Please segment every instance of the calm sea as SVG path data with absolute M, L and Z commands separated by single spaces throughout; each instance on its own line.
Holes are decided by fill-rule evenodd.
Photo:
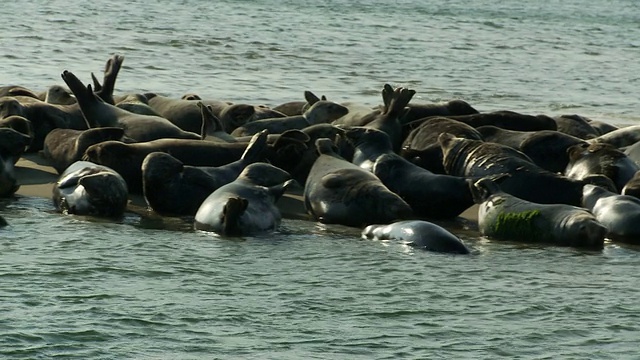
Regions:
M 608 244 L 602 252 L 585 252 L 569 248 L 525 246 L 487 241 L 471 231 L 455 230 L 473 250 L 472 256 L 448 256 L 417 251 L 395 243 L 359 240 L 359 230 L 286 219 L 276 234 L 233 241 L 194 231 L 182 219 L 150 218 L 129 214 L 119 223 L 56 214 L 49 199 L 21 197 L 0 202 L 0 211 L 12 225 L 0 231 L 0 358 L 33 359 L 63 358 L 92 359 L 405 359 L 514 359 L 636 359 L 640 354 L 639 249 Z M 640 3 L 631 0 L 557 1 L 368 0 L 307 2 L 280 0 L 228 1 L 185 0 L 133 1 L 36 0 L 3 3 L 0 19 L 4 25 L 0 43 L 0 85 L 17 84 L 37 90 L 61 83 L 60 72 L 71 70 L 87 83 L 91 72 L 101 75 L 106 59 L 115 52 L 126 56 L 116 89 L 120 93 L 150 91 L 176 97 L 191 91 L 207 98 L 272 105 L 302 98 L 304 89 L 328 96 L 331 100 L 378 104 L 383 83 L 414 88 L 417 103 L 463 98 L 481 111 L 506 110 L 553 115 L 574 113 L 626 126 L 640 122 L 637 89 L 640 83 Z

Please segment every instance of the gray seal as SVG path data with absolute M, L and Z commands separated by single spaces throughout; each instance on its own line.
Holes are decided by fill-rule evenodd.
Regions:
M 389 223 L 393 221 L 404 219 L 412 215 L 411 207 L 397 195 L 389 190 L 375 175 L 347 161 L 334 152 L 332 140 L 323 138 L 316 141 L 316 147 L 320 155 L 311 168 L 304 190 L 304 202 L 306 210 L 315 220 L 328 224 L 342 224 L 348 226 L 359 227 L 379 223 Z
M 142 164 L 143 188 L 144 197 L 149 207 L 159 214 L 173 216 L 194 215 L 205 199 L 213 192 L 222 186 L 234 181 L 247 166 L 258 161 L 265 160 L 267 144 L 267 132 L 261 132 L 253 137 L 240 159 L 219 167 L 199 167 L 184 165 L 181 161 L 166 153 L 160 152 L 154 152 L 148 155 Z M 277 185 L 272 184 L 264 186 Z
M 604 143 L 597 143 L 589 145 L 574 145 L 567 150 L 570 158 L 570 162 L 564 172 L 567 177 L 574 179 L 581 180 L 593 174 L 600 174 L 606 176 L 612 180 L 616 187 L 618 194 L 626 184 L 640 168 L 637 164 L 624 153 L 611 145 Z
M 593 214 L 597 220 L 607 228 L 607 238 L 617 241 L 636 244 L 640 244 L 640 200 L 636 197 L 614 193 L 597 186 L 591 185 L 585 185 L 583 191 L 583 206 Z
M 107 167 L 84 161 L 79 161 L 74 163 L 61 174 L 53 189 L 53 200 L 57 210 L 65 214 L 86 215 L 109 217 L 117 217 L 122 215 L 126 207 L 128 199 L 128 194 L 126 182 L 118 173 Z
M 423 249 L 428 251 L 457 254 L 469 254 L 470 252 L 466 245 L 456 236 L 440 226 L 423 220 L 405 220 L 386 225 L 368 225 L 362 232 L 362 237 L 366 239 L 383 240 L 390 240 L 401 241 L 412 247 Z
M 81 160 L 87 148 L 92 145 L 111 140 L 118 141 L 124 141 L 124 129 L 116 127 L 104 127 L 84 130 L 64 129 L 53 129 L 45 138 L 44 145 L 42 153 L 43 157 L 49 160 L 53 168 L 60 174 L 66 170 L 70 165 L 77 161 Z
M 194 224 L 195 228 L 199 230 L 211 231 L 224 236 L 243 236 L 259 234 L 276 230 L 281 221 L 281 214 L 275 203 L 284 193 L 287 188 L 294 182 L 287 172 L 271 165 L 263 163 L 255 163 L 246 167 L 236 180 L 217 189 L 206 198 L 196 213 Z M 273 180 L 279 178 L 281 182 L 273 186 L 264 186 L 264 178 Z
M 474 198 L 479 207 L 478 214 L 478 224 L 480 232 L 491 239 L 535 243 L 549 243 L 553 245 L 595 248 L 602 248 L 607 230 L 588 210 L 580 207 L 562 204 L 540 204 L 526 201 L 503 192 L 497 184 L 490 179 L 484 178 L 475 183 L 472 187 Z

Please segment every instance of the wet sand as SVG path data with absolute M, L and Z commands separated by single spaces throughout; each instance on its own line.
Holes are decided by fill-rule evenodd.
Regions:
M 16 175 L 20 186 L 17 195 L 51 198 L 53 185 L 58 180 L 58 175 L 55 169 L 48 164 L 47 160 L 36 154 L 26 154 L 20 159 L 16 165 Z M 302 190 L 299 188 L 287 193 L 278 201 L 278 205 L 282 213 L 283 217 L 292 219 L 311 220 L 305 210 L 302 199 Z M 477 223 L 477 206 L 473 206 L 462 214 L 456 222 L 449 224 L 448 222 L 444 224 L 457 227 L 462 223 L 464 228 Z M 130 199 L 128 207 L 128 211 L 136 213 L 148 213 L 146 204 L 142 195 L 130 194 Z

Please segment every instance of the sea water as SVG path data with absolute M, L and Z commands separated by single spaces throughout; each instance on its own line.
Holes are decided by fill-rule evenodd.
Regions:
M 463 359 L 519 358 L 524 359 L 637 359 L 640 332 L 639 249 L 608 243 L 600 252 L 489 241 L 464 227 L 454 230 L 474 252 L 468 257 L 422 252 L 397 243 L 361 240 L 357 229 L 286 219 L 275 234 L 231 240 L 192 230 L 189 220 L 128 215 L 116 222 L 56 214 L 50 199 L 21 197 L 0 201 L 0 212 L 11 225 L 0 231 L 0 358 L 33 359 L 64 358 L 93 359 L 308 359 Z M 640 119 L 637 89 L 640 82 L 640 5 L 634 1 L 486 1 L 334 0 L 315 2 L 276 0 L 232 1 L 181 0 L 137 1 L 36 0 L 3 3 L 0 18 L 4 26 L 0 42 L 0 85 L 18 84 L 37 91 L 62 82 L 59 74 L 68 69 L 88 83 L 92 71 L 100 78 L 107 58 L 116 52 L 126 57 L 116 85 L 116 93 L 155 92 L 172 97 L 195 92 L 205 98 L 270 105 L 301 99 L 306 89 L 335 101 L 352 101 L 368 105 L 381 104 L 380 90 L 385 83 L 416 89 L 415 103 L 463 99 L 481 111 L 509 110 L 532 114 L 578 114 L 619 125 L 637 124 Z

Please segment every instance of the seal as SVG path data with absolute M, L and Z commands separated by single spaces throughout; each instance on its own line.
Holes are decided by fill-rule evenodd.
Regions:
M 43 101 L 46 103 L 61 105 L 71 105 L 76 103 L 76 99 L 70 91 L 59 85 L 54 85 L 49 87 L 45 93 L 45 97 Z
M 130 192 L 139 194 L 143 192 L 141 166 L 146 156 L 153 152 L 164 152 L 171 155 L 186 165 L 197 166 L 217 167 L 231 163 L 241 158 L 250 142 L 236 142 L 232 143 L 177 139 L 159 139 L 147 142 L 126 144 L 119 141 L 106 141 L 90 146 L 83 156 L 83 160 L 89 161 L 109 167 L 115 170 L 126 180 Z M 281 136 L 277 141 L 269 145 L 265 153 L 267 160 L 272 164 L 279 167 L 283 164 L 295 164 L 299 162 L 299 155 L 307 146 L 295 138 L 290 138 Z
M 276 230 L 281 221 L 281 214 L 275 203 L 284 193 L 287 188 L 294 182 L 285 171 L 271 165 L 263 163 L 255 163 L 246 167 L 236 180 L 219 188 L 208 196 L 196 212 L 194 224 L 195 228 L 199 230 L 211 231 L 223 236 L 243 236 L 259 234 Z M 264 178 L 273 180 L 278 178 L 282 181 L 276 185 L 270 186 L 264 186 Z
M 442 164 L 443 160 L 443 156 L 441 148 L 438 142 L 438 136 L 443 132 L 449 133 L 458 137 L 483 141 L 483 137 L 476 129 L 469 125 L 462 122 L 444 117 L 434 117 L 424 121 L 409 123 L 404 127 L 404 131 L 408 132 L 403 144 L 400 155 L 413 163 L 434 173 L 445 174 L 446 172 Z
M 448 117 L 465 123 L 476 128 L 481 126 L 490 125 L 510 130 L 523 131 L 557 130 L 557 124 L 552 117 L 544 115 L 528 115 L 510 111 L 496 111 L 492 112 L 474 114 L 457 116 L 448 116 Z
M 8 224 L 5 219 L 1 216 L 0 217 L 0 227 L 4 227 L 9 225 Z
M 194 215 L 204 200 L 213 192 L 222 186 L 234 181 L 247 166 L 258 161 L 262 161 L 266 155 L 267 141 L 267 131 L 255 134 L 240 159 L 220 167 L 202 167 L 186 166 L 180 161 L 167 153 L 153 152 L 147 156 L 142 164 L 143 190 L 145 199 L 150 208 L 159 214 L 170 216 Z
M 132 141 L 124 139 L 124 129 L 116 127 L 102 127 L 85 130 L 61 129 L 54 129 L 46 136 L 42 153 L 43 157 L 49 160 L 53 168 L 60 174 L 66 170 L 70 165 L 77 161 L 81 160 L 86 150 L 92 145 L 110 140 L 119 141 Z
M 380 130 L 388 134 L 391 141 L 393 152 L 399 152 L 404 138 L 402 128 L 404 119 L 408 111 L 406 108 L 416 91 L 400 87 L 393 89 L 390 85 L 386 84 L 383 90 L 384 110 L 364 126 Z
M 583 185 L 587 183 L 602 184 L 615 190 L 615 185 L 604 175 L 593 175 L 582 180 L 578 180 L 547 171 L 534 164 L 529 157 L 521 152 L 510 147 L 495 143 L 490 143 L 474 140 L 459 138 L 447 133 L 443 133 L 438 137 L 444 155 L 443 164 L 448 174 L 462 177 L 477 178 L 509 174 L 500 181 L 500 186 L 504 192 L 524 200 L 542 204 L 565 204 L 579 206 L 581 201 Z
M 580 180 L 590 175 L 597 174 L 601 174 L 611 179 L 615 185 L 618 193 L 620 193 L 626 184 L 640 168 L 637 164 L 624 153 L 611 145 L 604 143 L 597 143 L 589 145 L 580 144 L 570 147 L 567 151 L 570 157 L 570 161 L 564 172 L 567 177 L 574 179 Z
M 15 174 L 15 164 L 23 153 L 32 139 L 28 136 L 10 128 L 0 128 L 0 197 L 8 197 L 14 194 L 19 188 Z
M 588 140 L 589 143 L 606 143 L 611 145 L 617 148 L 622 148 L 630 146 L 640 141 L 640 125 L 634 125 L 630 126 L 626 126 L 599 136 Z
M 620 128 L 616 126 L 602 121 L 598 121 L 589 119 L 587 119 L 592 128 L 593 128 L 598 132 L 598 136 L 603 135 L 616 130 Z
M 141 142 L 165 138 L 190 139 L 202 139 L 203 135 L 185 131 L 162 117 L 135 114 L 122 109 L 103 101 L 92 92 L 91 85 L 86 86 L 72 73 L 66 70 L 62 74 L 62 78 L 69 87 L 76 97 L 81 110 L 90 128 L 101 127 L 120 127 L 125 129 L 125 135 L 130 138 Z
M 501 191 L 500 187 L 491 180 L 484 178 L 474 183 L 471 189 L 475 200 L 479 204 L 478 217 L 478 226 L 482 235 L 498 240 L 502 240 L 533 243 L 548 243 L 561 246 L 596 248 L 602 249 L 607 230 L 589 211 L 580 207 L 562 204 L 542 204 L 526 201 Z
M 591 185 L 585 185 L 583 191 L 583 201 L 582 206 L 591 212 L 599 222 L 607 228 L 607 233 L 606 237 L 612 240 L 636 244 L 640 244 L 640 200 L 636 197 L 614 193 L 597 186 Z
M 126 183 L 122 177 L 110 168 L 85 161 L 79 161 L 74 163 L 61 174 L 53 189 L 53 199 L 56 209 L 65 214 L 88 215 L 110 217 L 117 217 L 122 215 L 126 207 L 128 199 L 128 193 Z
M 438 219 L 447 219 L 454 218 L 474 204 L 469 188 L 468 180 L 455 176 L 435 174 L 408 161 L 393 152 L 389 136 L 384 132 L 376 129 L 364 127 L 351 127 L 346 132 L 346 136 L 354 146 L 354 154 L 352 163 L 376 175 L 388 189 L 397 194 L 410 205 L 415 215 Z
M 313 92 L 306 90 L 308 91 L 304 91 L 304 95 L 305 101 L 292 101 L 280 104 L 272 108 L 275 111 L 277 111 L 287 116 L 291 116 L 302 115 L 311 105 L 318 101 L 322 100 L 326 101 L 327 100 L 326 96 L 322 95 L 321 97 L 316 96 Z
M 162 116 L 159 114 L 148 105 L 148 101 L 144 95 L 140 94 L 128 94 L 118 100 L 115 106 L 121 109 L 134 113 L 142 115 L 157 116 Z
M 579 115 L 574 114 L 572 115 L 563 115 L 557 116 L 553 118 L 556 122 L 558 131 L 565 133 L 584 140 L 590 139 L 600 136 L 599 132 L 594 128 L 591 125 L 588 119 Z
M 640 171 L 637 171 L 634 175 L 631 180 L 629 180 L 625 186 L 623 188 L 621 194 L 624 195 L 628 195 L 633 196 L 640 199 Z
M 252 135 L 258 132 L 266 129 L 272 134 L 281 134 L 287 130 L 296 129 L 302 129 L 311 125 L 323 123 L 329 123 L 338 118 L 343 116 L 348 112 L 347 108 L 334 102 L 319 100 L 310 106 L 302 115 L 258 120 L 247 123 L 237 128 L 231 132 L 231 135 L 236 137 Z
M 225 132 L 230 133 L 236 128 L 243 125 L 248 122 L 260 119 L 269 118 L 280 117 L 285 115 L 267 108 L 245 104 L 233 104 L 225 101 L 215 100 L 204 100 L 199 96 L 192 94 L 187 94 L 180 99 L 176 99 L 164 96 L 154 93 L 145 93 L 149 106 L 159 114 L 173 123 L 187 131 L 195 131 L 201 127 L 201 112 L 197 105 L 200 101 L 206 106 L 210 106 L 213 113 L 221 122 Z
M 311 168 L 304 190 L 304 202 L 306 210 L 315 220 L 328 224 L 341 224 L 354 227 L 363 227 L 367 225 L 378 223 L 387 223 L 412 216 L 411 207 L 403 200 L 384 186 L 380 180 L 373 174 L 347 161 L 336 154 L 331 140 L 323 138 L 316 140 L 316 147 L 320 155 Z
M 409 246 L 429 251 L 456 254 L 469 254 L 470 252 L 466 245 L 456 236 L 440 226 L 427 221 L 417 220 L 409 220 L 405 221 L 401 221 L 386 225 L 368 225 L 362 232 L 361 236 L 366 239 L 383 240 L 390 240 L 401 241 Z
M 546 170 L 553 172 L 564 172 L 570 160 L 567 151 L 568 147 L 579 144 L 587 145 L 585 141 L 577 137 L 553 130 L 527 131 L 520 131 L 508 130 L 492 126 L 482 126 L 477 128 L 486 142 L 493 142 L 502 144 L 511 147 L 524 153 L 537 165 Z
M 10 128 L 25 135 L 29 137 L 29 144 L 27 144 L 27 149 L 31 146 L 34 136 L 34 131 L 31 122 L 27 119 L 21 116 L 16 115 L 13 115 L 0 119 L 0 128 Z

